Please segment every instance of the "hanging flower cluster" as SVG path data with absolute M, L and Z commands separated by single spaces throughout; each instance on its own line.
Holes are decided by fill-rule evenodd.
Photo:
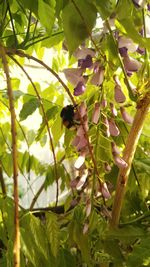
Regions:
M 78 190 L 83 189 L 87 183 L 87 178 L 89 175 L 86 165 L 85 160 L 89 153 L 89 141 L 87 138 L 90 124 L 100 125 L 100 129 L 104 136 L 111 139 L 111 151 L 114 164 L 119 168 L 126 168 L 127 164 L 121 155 L 121 152 L 118 148 L 114 140 L 120 135 L 120 129 L 118 125 L 117 118 L 119 113 L 124 123 L 131 124 L 133 123 L 133 118 L 126 112 L 126 104 L 127 98 L 124 92 L 125 85 L 130 88 L 135 96 L 137 93 L 137 87 L 131 83 L 130 78 L 133 74 L 141 69 L 142 65 L 140 61 L 133 57 L 133 53 L 138 53 L 143 54 L 145 51 L 136 44 L 130 39 L 120 34 L 115 29 L 114 23 L 115 19 L 113 17 L 109 24 L 118 45 L 119 56 L 122 62 L 123 73 L 126 73 L 124 81 L 120 79 L 120 69 L 114 71 L 111 80 L 114 84 L 114 89 L 112 93 L 112 99 L 108 102 L 106 90 L 101 96 L 101 100 L 94 103 L 90 122 L 87 113 L 87 107 L 85 102 L 79 103 L 73 119 L 79 122 L 76 125 L 76 132 L 72 144 L 78 153 L 78 157 L 75 162 L 74 166 L 79 173 L 78 177 L 71 182 L 71 187 Z M 107 70 L 107 65 L 104 59 L 102 60 L 96 59 L 97 53 L 94 49 L 82 46 L 76 50 L 73 55 L 77 60 L 77 67 L 65 69 L 63 71 L 66 78 L 73 86 L 73 93 L 75 97 L 79 97 L 85 93 L 87 89 L 87 84 L 89 84 L 100 87 L 105 87 L 105 73 Z M 108 189 L 107 183 L 103 182 L 98 192 L 106 199 L 109 199 L 111 195 Z M 103 163 L 103 167 L 106 173 L 111 171 L 111 167 L 110 158 L 108 161 Z M 87 198 L 86 210 L 87 218 L 90 213 L 90 202 Z M 104 26 L 102 33 L 105 37 L 109 32 L 109 31 L 106 23 Z M 133 1 L 137 8 L 141 5 L 138 1 Z M 85 233 L 87 229 L 85 226 Z M 80 123 L 81 119 L 83 123 Z

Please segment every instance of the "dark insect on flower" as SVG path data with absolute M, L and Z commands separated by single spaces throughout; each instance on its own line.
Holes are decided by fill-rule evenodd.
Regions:
M 75 126 L 76 122 L 74 119 L 75 115 L 75 109 L 76 105 L 75 107 L 72 105 L 68 105 L 64 107 L 61 111 L 60 115 L 62 119 L 62 122 L 65 127 L 69 129 L 74 126 Z

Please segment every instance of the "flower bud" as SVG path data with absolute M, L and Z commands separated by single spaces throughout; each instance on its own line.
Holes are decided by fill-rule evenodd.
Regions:
M 124 107 L 120 107 L 121 114 L 123 119 L 126 123 L 131 124 L 133 123 L 133 119 L 126 111 Z
M 85 161 L 85 157 L 81 156 L 79 156 L 75 162 L 74 166 L 76 169 L 80 169 L 82 165 L 83 165 Z
M 99 86 L 103 83 L 104 77 L 104 69 L 103 68 L 99 68 L 98 72 L 97 72 L 94 74 L 93 75 L 90 81 L 90 83 L 94 85 Z
M 126 162 L 123 160 L 125 159 L 123 159 L 117 155 L 118 154 L 113 153 L 113 156 L 115 164 L 116 166 L 117 164 L 118 168 L 126 168 L 128 166 Z
M 92 122 L 96 124 L 97 124 L 100 116 L 100 105 L 97 101 L 97 103 L 95 103 L 94 112 L 93 110 L 92 118 Z
M 120 154 L 121 152 L 120 151 L 114 142 L 111 142 L 112 153 L 115 154 Z
M 92 208 L 90 199 L 89 198 L 86 202 L 86 217 L 88 217 L 89 216 L 91 212 L 91 208 Z
M 126 71 L 136 72 L 137 71 L 140 69 L 142 64 L 137 60 L 132 58 L 127 55 L 123 58 L 123 61 Z
M 117 116 L 117 111 L 113 103 L 110 103 L 110 108 L 113 116 Z
M 103 183 L 101 190 L 102 194 L 105 199 L 109 199 L 111 196 L 106 183 Z
M 74 89 L 74 95 L 77 96 L 82 95 L 85 91 L 86 88 L 83 82 L 81 81 L 79 81 L 77 85 Z
M 108 120 L 109 128 L 110 135 L 114 136 L 118 136 L 120 133 L 120 132 L 113 119 L 112 118 Z
M 78 62 L 78 66 L 82 68 L 82 69 L 89 68 L 93 65 L 91 64 L 93 64 L 91 55 L 87 55 L 85 59 L 79 59 Z
M 110 172 L 111 170 L 111 166 L 106 162 L 105 161 L 104 166 L 106 172 Z
M 89 228 L 89 224 L 87 223 L 85 223 L 83 229 L 83 234 L 86 234 L 87 233 Z
M 115 85 L 114 91 L 115 89 L 114 96 L 114 97 L 117 103 L 121 103 L 125 102 L 126 98 L 124 94 L 121 89 L 121 86 L 119 85 Z

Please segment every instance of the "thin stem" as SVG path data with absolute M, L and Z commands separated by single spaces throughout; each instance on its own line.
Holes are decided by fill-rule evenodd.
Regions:
M 30 207 L 30 211 L 32 211 L 35 204 L 38 198 L 44 189 L 45 187 L 45 180 L 42 185 L 41 185 L 39 189 L 36 193 L 33 199 L 32 200 Z M 58 206 L 56 205 L 55 205 L 56 207 Z
M 134 119 L 126 144 L 123 155 L 123 159 L 125 160 L 128 165 L 126 168 L 121 168 L 118 175 L 117 184 L 114 202 L 112 212 L 112 218 L 110 224 L 112 228 L 113 228 L 117 227 L 119 222 L 123 201 L 125 194 L 126 187 L 128 180 L 129 174 L 131 169 L 132 163 L 136 149 L 143 127 L 145 119 L 147 115 L 150 104 L 150 93 L 147 93 L 145 97 L 140 101 L 137 107 L 137 111 L 135 115 Z
M 1 47 L 0 45 L 0 49 L 2 60 L 4 71 L 6 76 L 7 88 L 9 103 L 11 119 L 11 124 L 12 144 L 12 152 L 13 166 L 13 170 L 14 190 L 14 217 L 15 231 L 15 235 L 13 251 L 14 255 L 14 267 L 20 267 L 20 238 L 19 219 L 19 204 L 18 185 L 18 166 L 17 159 L 18 155 L 17 146 L 17 138 L 16 121 L 16 117 L 13 98 L 13 93 L 9 71 L 8 63 L 7 60 L 5 50 L 2 45 Z
M 2 165 L 0 161 L 0 182 L 3 196 L 5 197 L 6 195 L 6 188 L 3 175 Z
M 12 15 L 9 4 L 8 0 L 7 1 L 8 10 L 9 14 L 11 23 L 14 36 L 15 44 L 15 48 L 18 44 L 18 41 L 16 35 L 15 29 L 13 21 Z
M 37 96 L 37 97 L 39 100 L 41 107 L 41 108 L 43 115 L 44 120 L 46 125 L 51 147 L 54 161 L 54 166 L 56 182 L 56 207 L 58 203 L 59 188 L 58 181 L 58 179 L 57 165 L 55 151 L 53 143 L 53 141 L 49 126 L 48 121 L 44 107 L 43 102 L 41 96 L 40 96 L 38 91 L 30 76 L 29 75 L 19 62 L 13 57 L 10 54 L 10 58 L 20 67 L 27 77 L 28 79 L 31 83 Z

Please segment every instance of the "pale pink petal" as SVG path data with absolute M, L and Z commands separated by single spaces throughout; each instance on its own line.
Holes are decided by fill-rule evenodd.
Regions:
M 118 156 L 121 152 L 114 142 L 111 142 L 112 153 L 118 154 Z
M 103 83 L 104 77 L 104 69 L 103 68 L 99 68 L 99 71 L 97 73 L 93 74 L 92 79 L 91 77 L 90 83 L 94 85 L 99 86 Z
M 74 146 L 77 146 L 78 145 L 80 141 L 80 137 L 79 136 L 75 136 L 75 137 L 72 142 L 73 147 Z
M 78 48 L 74 53 L 74 56 L 78 59 L 85 59 L 87 55 L 90 55 L 91 57 L 95 57 L 95 51 L 93 49 L 87 48 L 80 48 L 82 49 Z
M 69 69 L 64 69 L 63 71 L 67 80 L 72 84 L 75 86 L 77 85 L 79 81 L 80 81 L 84 82 L 84 78 L 82 77 L 83 69 L 77 68 L 67 68 Z
M 123 36 L 119 37 L 118 43 L 118 47 L 120 48 L 125 47 L 127 48 L 129 52 L 135 52 L 137 50 L 138 46 L 138 44 L 135 44 L 131 39 L 124 37 L 126 36 Z
M 86 203 L 86 217 L 88 217 L 91 213 L 91 208 L 92 208 L 90 199 L 88 199 Z
M 117 116 L 117 111 L 113 103 L 110 103 L 110 108 L 113 116 Z
M 79 181 L 79 177 L 76 178 L 72 180 L 71 179 L 70 186 L 72 188 L 76 188 L 77 185 Z
M 121 86 L 119 85 L 115 85 L 114 92 L 114 97 L 117 103 L 121 103 L 125 102 L 126 98 L 124 94 L 121 89 Z
M 80 139 L 84 134 L 85 133 L 82 125 L 80 125 L 77 130 L 77 136 L 80 136 Z
M 75 160 L 74 166 L 76 169 L 80 169 L 82 165 L 83 165 L 85 161 L 85 157 L 81 156 L 79 156 L 76 161 Z
M 86 145 L 87 147 L 87 141 L 85 137 L 84 136 L 80 138 L 80 142 L 78 143 L 77 147 L 76 147 L 78 151 L 85 147 Z
M 109 119 L 108 121 L 109 125 L 109 129 L 110 135 L 114 136 L 118 136 L 120 133 L 120 132 L 113 119 Z
M 104 118 L 103 122 L 106 128 L 106 136 L 109 137 L 110 137 L 109 124 L 107 117 L 104 117 Z
M 106 162 L 105 161 L 104 166 L 106 172 L 110 172 L 111 170 L 111 166 Z
M 88 175 L 88 171 L 86 169 L 83 175 L 82 175 L 76 187 L 77 190 L 80 190 L 85 183 Z
M 89 224 L 87 223 L 85 223 L 83 229 L 83 234 L 86 234 L 87 233 L 89 228 Z
M 123 159 L 117 155 L 115 154 L 113 154 L 114 161 L 115 163 L 118 167 L 119 168 L 126 168 L 128 166 L 124 159 Z
M 101 190 L 102 194 L 104 198 L 109 199 L 111 196 L 106 183 L 103 183 Z
M 93 110 L 92 118 L 92 122 L 96 124 L 98 123 L 100 115 L 100 103 L 96 102 L 98 103 L 95 103 L 94 112 Z
M 114 75 L 113 78 L 116 84 L 117 85 L 121 86 L 120 80 L 119 79 L 117 75 Z
M 131 124 L 133 123 L 133 117 L 130 116 L 126 111 L 124 107 L 120 107 L 121 114 L 123 119 L 126 123 Z
M 132 72 L 137 71 L 141 68 L 142 64 L 137 60 L 132 58 L 127 55 L 123 58 L 123 62 L 126 70 L 129 71 L 134 71 Z
M 104 97 L 101 102 L 101 106 L 102 108 L 106 108 L 107 106 L 107 101 Z
M 85 103 L 86 102 L 82 102 L 79 107 L 79 110 L 81 117 L 85 117 L 83 116 L 87 114 L 87 107 Z

